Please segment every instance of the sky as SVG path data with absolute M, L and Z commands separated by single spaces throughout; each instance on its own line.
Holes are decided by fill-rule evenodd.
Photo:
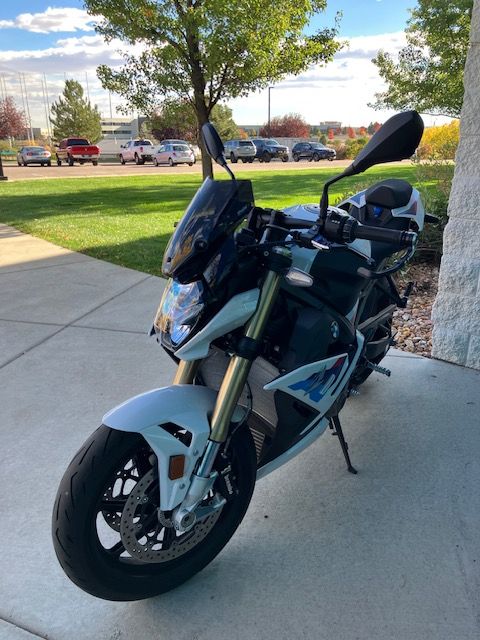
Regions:
M 0 97 L 5 90 L 22 106 L 19 74 L 23 74 L 28 94 L 29 107 L 33 126 L 46 127 L 42 80 L 44 73 L 50 104 L 61 92 L 66 78 L 77 79 L 89 92 L 90 98 L 99 108 L 104 117 L 110 117 L 110 102 L 108 94 L 102 89 L 95 72 L 97 66 L 104 63 L 113 66 L 121 65 L 120 44 L 106 44 L 94 30 L 92 18 L 83 10 L 82 0 L 0 0 Z M 367 105 L 384 86 L 371 60 L 381 48 L 395 55 L 405 43 L 404 31 L 409 15 L 408 9 L 415 5 L 416 0 L 329 0 L 326 11 L 316 16 L 308 27 L 308 32 L 333 25 L 336 13 L 342 12 L 339 38 L 348 40 L 348 46 L 338 53 L 332 62 L 323 67 L 315 66 L 299 76 L 288 78 L 274 86 L 271 92 L 271 117 L 293 112 L 300 113 L 312 126 L 324 120 L 339 120 L 345 125 L 357 126 L 366 125 L 373 121 L 384 121 L 392 112 L 374 110 Z M 237 124 L 263 124 L 267 119 L 267 90 L 239 99 L 228 101 Z M 121 96 L 111 95 L 112 114 L 117 115 L 116 107 L 122 103 Z M 433 119 L 426 117 L 427 124 L 433 124 Z

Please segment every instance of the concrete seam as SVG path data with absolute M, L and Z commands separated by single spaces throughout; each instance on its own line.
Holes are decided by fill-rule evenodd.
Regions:
M 2 614 L 0 614 L 0 620 L 12 626 L 22 630 L 42 640 L 52 640 L 51 635 L 50 637 L 39 633 L 39 632 L 33 630 L 28 627 L 21 624 L 17 623 L 6 617 Z
M 47 265 L 35 267 L 20 269 L 13 269 L 6 271 L 2 271 L 0 266 L 0 276 L 4 275 L 8 275 L 12 273 L 26 272 L 26 271 L 46 269 L 63 267 L 68 265 L 77 264 L 82 264 L 90 261 L 87 259 L 76 260 L 69 262 L 64 262 L 60 264 L 51 265 Z M 94 259 L 89 256 L 84 257 Z
M 74 324 L 63 328 L 75 329 L 77 328 L 84 329 L 100 331 L 105 331 L 117 333 L 124 333 L 138 335 L 148 335 L 148 331 L 137 331 L 120 329 L 101 327 L 92 326 L 84 325 Z
M 1 365 L 0 366 L 0 370 L 12 363 L 24 355 L 57 335 L 65 329 L 70 327 L 77 322 L 100 308 L 134 287 L 152 277 L 150 274 L 148 276 L 137 282 L 103 302 L 79 317 L 66 324 L 67 325 L 60 326 L 59 330 L 48 336 L 10 359 Z
M 63 327 L 64 325 L 60 323 L 44 322 L 34 321 L 16 320 L 18 319 L 1 318 L 0 316 L 0 322 L 5 322 L 27 324 L 37 325 L 44 326 L 52 326 Z

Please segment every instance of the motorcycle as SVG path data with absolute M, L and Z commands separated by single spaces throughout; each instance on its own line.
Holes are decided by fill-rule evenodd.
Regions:
M 329 427 L 338 438 L 349 470 L 355 474 L 339 417 L 342 407 L 373 371 L 391 375 L 380 363 L 393 342 L 392 318 L 395 308 L 406 306 L 412 282 L 401 296 L 392 277 L 414 254 L 418 232 L 435 218 L 426 214 L 418 191 L 405 181 L 388 178 L 333 207 L 328 204 L 328 188 L 340 179 L 361 173 L 375 164 L 406 159 L 414 153 L 424 130 L 419 113 L 408 110 L 389 119 L 343 172 L 326 182 L 319 205 L 298 205 L 278 211 L 255 206 L 251 180 L 236 179 L 226 162 L 223 144 L 210 122 L 201 129 L 208 154 L 231 175 L 229 180 L 205 179 L 175 230 L 164 255 L 163 274 L 169 278 L 151 332 L 177 365 L 173 385 L 140 393 L 107 413 L 98 429 L 76 454 L 62 478 L 54 506 L 52 530 L 55 552 L 67 576 L 84 591 L 107 600 L 133 600 L 151 597 L 180 585 L 211 562 L 231 538 L 246 513 L 256 481 L 280 467 L 315 441 Z

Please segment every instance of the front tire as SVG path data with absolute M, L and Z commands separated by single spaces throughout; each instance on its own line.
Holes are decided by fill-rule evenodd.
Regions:
M 222 508 L 205 534 L 192 544 L 193 534 L 202 522 L 198 522 L 190 532 L 177 536 L 171 529 L 158 524 L 153 499 L 158 500 L 158 490 L 151 491 L 152 505 L 149 526 L 153 526 L 151 517 L 160 529 L 155 544 L 162 547 L 159 552 L 167 555 L 157 562 L 143 562 L 130 556 L 123 545 L 120 530 L 123 511 L 129 494 L 142 479 L 156 468 L 157 460 L 141 434 L 116 431 L 102 425 L 86 442 L 71 462 L 62 479 L 54 506 L 52 521 L 53 542 L 57 557 L 67 576 L 78 586 L 92 595 L 109 600 L 123 601 L 149 598 L 177 587 L 202 569 L 213 560 L 229 540 L 244 517 L 253 492 L 256 475 L 256 457 L 254 444 L 249 428 L 240 428 L 232 437 L 225 453 L 229 456 L 236 493 Z M 107 543 L 100 535 L 99 522 L 110 536 Z M 186 551 L 182 551 L 182 540 L 186 540 Z M 140 541 L 145 534 L 143 529 L 138 534 Z M 115 488 L 120 480 L 121 486 L 115 495 Z M 125 489 L 128 482 L 135 485 L 129 489 Z M 162 549 L 168 533 L 168 545 Z M 168 558 L 172 548 L 173 559 Z

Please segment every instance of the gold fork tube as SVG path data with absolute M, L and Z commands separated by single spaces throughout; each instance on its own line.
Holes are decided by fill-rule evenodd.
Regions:
M 180 360 L 174 377 L 173 384 L 193 384 L 194 379 L 199 365 L 199 360 L 188 361 Z
M 210 440 L 221 443 L 226 440 L 232 416 L 242 392 L 252 364 L 252 360 L 234 355 L 231 359 L 218 393 L 214 410 L 211 420 L 211 431 Z M 260 339 L 277 296 L 280 284 L 281 275 L 273 271 L 268 271 L 261 291 L 260 298 L 257 308 L 247 325 L 245 335 L 254 340 Z

